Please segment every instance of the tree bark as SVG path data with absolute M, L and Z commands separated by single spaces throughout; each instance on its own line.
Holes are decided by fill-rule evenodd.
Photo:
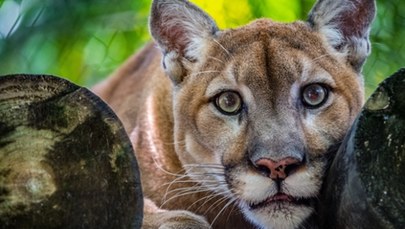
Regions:
M 319 209 L 320 223 L 323 228 L 401 228 L 405 228 L 405 69 L 401 69 L 382 83 L 367 102 L 345 139 L 332 163 L 325 182 Z
M 143 203 L 138 167 L 133 152 L 131 144 L 119 120 L 108 106 L 87 89 L 72 84 L 65 80 L 50 76 L 23 75 L 0 76 L 0 228 L 140 228 L 142 219 Z

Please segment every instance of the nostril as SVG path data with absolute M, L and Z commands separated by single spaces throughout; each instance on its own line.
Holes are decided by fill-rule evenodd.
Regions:
M 256 168 L 258 172 L 267 177 L 268 176 L 270 175 L 271 171 L 269 168 L 263 165 L 256 165 Z
M 292 174 L 298 170 L 301 165 L 301 163 L 297 163 L 293 164 L 290 164 L 285 166 L 284 171 L 284 172 L 286 175 L 287 176 L 291 175 Z

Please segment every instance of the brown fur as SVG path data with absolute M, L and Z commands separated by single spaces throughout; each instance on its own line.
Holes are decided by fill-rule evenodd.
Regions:
M 95 87 L 94 91 L 110 105 L 121 119 L 132 141 L 140 168 L 145 199 L 145 217 L 144 228 L 155 228 L 162 225 L 172 228 L 204 228 L 212 224 L 216 228 L 248 228 L 256 225 L 265 228 L 293 228 L 298 226 L 313 213 L 313 204 L 307 209 L 296 211 L 286 205 L 280 205 L 288 214 L 271 207 L 251 211 L 247 205 L 263 201 L 274 188 L 274 181 L 260 173 L 252 163 L 261 158 L 276 160 L 287 156 L 300 158 L 304 161 L 294 173 L 283 181 L 282 191 L 299 196 L 315 198 L 320 189 L 326 164 L 326 153 L 330 147 L 341 141 L 363 103 L 363 88 L 361 75 L 358 71 L 359 63 L 363 63 L 366 56 L 351 52 L 351 45 L 334 47 L 337 39 L 331 43 L 328 36 L 308 23 L 302 22 L 283 24 L 266 19 L 257 20 L 243 27 L 231 30 L 218 31 L 210 18 L 197 8 L 185 1 L 159 1 L 153 2 L 151 26 L 152 34 L 163 52 L 164 70 L 161 66 L 162 54 L 153 42 L 130 59 L 108 79 Z M 222 90 L 231 90 L 239 92 L 246 107 L 239 116 L 226 116 L 217 111 L 211 99 Z M 326 103 L 318 109 L 308 109 L 303 106 L 301 96 L 302 88 L 311 83 L 324 83 L 331 89 Z M 170 10 L 178 5 L 190 10 L 187 14 L 177 13 L 183 22 L 191 15 L 203 23 L 180 26 L 175 23 L 166 23 L 176 17 Z M 298 220 L 290 216 L 303 213 Z M 364 24 L 368 26 L 371 21 L 370 16 Z M 169 31 L 176 31 L 174 36 Z

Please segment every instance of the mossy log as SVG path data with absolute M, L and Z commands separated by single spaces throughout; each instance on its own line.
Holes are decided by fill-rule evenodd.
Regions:
M 339 150 L 329 170 L 325 184 L 319 212 L 321 224 L 321 228 L 365 228 L 369 229 L 396 228 L 401 229 L 405 228 L 405 68 L 384 81 L 370 97 Z
M 109 107 L 87 89 L 74 85 L 65 80 L 51 76 L 23 75 L 0 76 L 0 228 L 141 228 L 143 202 L 138 168 L 130 142 L 119 120 Z

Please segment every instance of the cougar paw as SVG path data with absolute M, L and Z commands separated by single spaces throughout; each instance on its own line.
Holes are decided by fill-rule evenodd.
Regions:
M 206 221 L 204 217 L 195 214 L 187 211 L 175 210 L 177 211 L 168 211 L 156 213 L 149 215 L 144 215 L 144 223 L 143 228 L 147 228 L 170 229 L 211 229 L 210 224 Z

